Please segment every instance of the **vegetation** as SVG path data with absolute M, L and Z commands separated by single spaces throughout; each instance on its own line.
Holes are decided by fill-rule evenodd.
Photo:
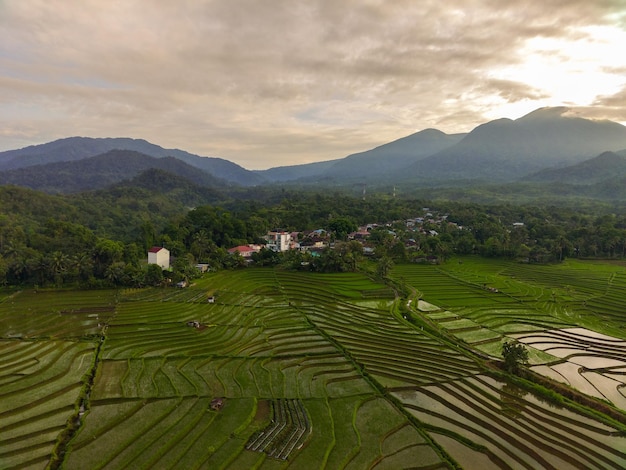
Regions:
M 503 342 L 502 348 L 503 366 L 506 371 L 512 374 L 519 374 L 521 367 L 528 364 L 528 352 L 524 345 L 510 341 Z
M 213 270 L 241 265 L 241 260 L 229 255 L 226 250 L 234 246 L 258 242 L 269 229 L 279 227 L 291 231 L 326 229 L 334 242 L 347 242 L 347 234 L 360 225 L 370 224 L 368 247 L 372 248 L 382 278 L 391 264 L 430 258 L 442 260 L 454 255 L 476 254 L 492 258 L 516 259 L 533 263 L 561 262 L 569 258 L 601 258 L 624 259 L 626 255 L 626 218 L 613 212 L 614 208 L 599 206 L 568 208 L 503 205 L 483 205 L 371 196 L 367 201 L 337 192 L 324 195 L 299 191 L 271 191 L 263 188 L 204 194 L 203 189 L 164 173 L 139 176 L 130 184 L 125 183 L 110 189 L 64 196 L 52 196 L 16 187 L 0 187 L 0 283 L 15 286 L 61 286 L 76 285 L 86 287 L 155 285 L 162 277 L 145 266 L 145 252 L 152 245 L 166 246 L 181 262 L 174 268 L 174 279 L 189 277 L 189 266 L 200 262 L 209 264 Z M 256 261 L 267 266 L 301 267 L 322 272 L 355 271 L 364 259 L 362 245 L 349 242 L 315 259 L 304 253 L 261 254 Z M 418 217 L 424 218 L 419 230 L 410 229 L 405 222 Z
M 623 468 L 626 464 L 623 436 L 625 346 L 622 299 L 626 296 L 626 218 L 603 206 L 575 208 L 492 205 L 381 197 L 358 198 L 342 193 L 323 194 L 255 188 L 206 193 L 161 173 L 106 190 L 56 197 L 14 187 L 0 187 L 0 283 L 7 286 L 0 291 L 0 460 L 2 468 L 82 468 L 97 455 L 96 468 L 274 468 L 283 457 L 295 468 L 459 468 L 468 461 L 499 467 Z M 279 227 L 292 231 L 323 230 L 332 246 L 316 253 L 260 251 L 253 256 L 254 268 L 226 251 L 230 246 L 259 242 L 267 230 Z M 153 245 L 167 246 L 175 258 L 171 272 L 145 262 L 146 250 Z M 541 387 L 511 376 L 524 364 Z M 351 239 L 348 234 L 368 224 L 367 240 Z M 194 266 L 206 262 L 212 270 L 202 276 Z M 270 443 L 258 438 L 265 429 L 277 438 Z M 495 361 L 503 361 L 505 373 L 488 367 Z M 170 287 L 179 280 L 189 281 L 189 288 Z M 211 408 L 214 398 L 223 398 L 223 408 Z M 586 393 L 584 401 L 567 389 Z M 555 378 L 564 384 L 549 386 Z
M 623 266 L 577 261 L 545 266 L 466 256 L 440 264 L 396 264 L 388 271 L 389 286 L 358 272 L 330 273 L 300 272 L 264 267 L 207 273 L 186 289 L 155 287 L 102 290 L 37 290 L 5 291 L 0 300 L 0 384 L 1 408 L 0 457 L 5 468 L 43 467 L 84 468 L 87 460 L 96 468 L 250 468 L 274 468 L 281 459 L 298 468 L 363 468 L 376 464 L 394 468 L 462 468 L 465 462 L 485 461 L 489 466 L 619 468 L 626 463 L 620 419 L 619 385 L 602 388 L 603 380 L 594 381 L 604 397 L 600 407 L 550 386 L 548 378 L 535 388 L 489 369 L 483 359 L 507 358 L 503 345 L 527 345 L 515 349 L 518 360 L 528 350 L 528 367 L 537 374 L 547 367 L 561 368 L 564 358 L 538 354 L 531 343 L 575 346 L 577 337 L 589 360 L 600 361 L 589 372 L 615 377 L 625 361 L 621 318 L 614 313 L 613 300 L 626 294 L 626 275 Z M 604 333 L 592 339 L 579 325 Z M 210 408 L 216 397 L 224 399 L 221 409 Z M 262 431 L 271 429 L 272 441 L 260 439 Z

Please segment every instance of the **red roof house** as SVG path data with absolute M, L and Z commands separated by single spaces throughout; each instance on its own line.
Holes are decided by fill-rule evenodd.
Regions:
M 230 254 L 233 254 L 238 253 L 244 258 L 250 258 L 252 254 L 257 252 L 260 250 L 256 248 L 256 247 L 248 245 L 239 245 L 241 246 L 234 247 L 227 250 Z
M 153 246 L 148 251 L 148 264 L 155 264 L 159 265 L 163 269 L 169 269 L 170 265 L 170 251 L 163 247 Z

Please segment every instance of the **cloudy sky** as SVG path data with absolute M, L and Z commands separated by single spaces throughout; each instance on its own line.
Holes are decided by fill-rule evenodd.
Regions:
M 626 124 L 626 0 L 127 0 L 0 0 L 0 150 L 14 149 L 70 136 L 142 138 L 167 148 L 180 148 L 200 155 L 224 157 L 251 170 L 339 158 L 432 127 L 448 133 L 468 132 L 478 124 L 501 117 L 517 118 L 539 107 L 566 105 L 583 117 L 614 120 Z

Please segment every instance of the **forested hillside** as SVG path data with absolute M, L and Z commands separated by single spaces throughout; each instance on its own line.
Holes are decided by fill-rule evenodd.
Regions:
M 380 263 L 422 260 L 428 257 L 441 261 L 457 254 L 476 254 L 492 257 L 503 257 L 528 262 L 557 262 L 569 257 L 625 258 L 626 250 L 626 215 L 615 215 L 615 208 L 604 205 L 566 207 L 481 204 L 412 199 L 373 194 L 364 199 L 337 192 L 323 193 L 256 188 L 229 192 L 207 189 L 161 170 L 150 170 L 131 181 L 105 190 L 60 196 L 9 186 L 0 187 L 0 283 L 12 285 L 141 285 L 159 283 L 164 275 L 145 263 L 147 249 L 153 245 L 166 246 L 175 258 L 173 277 L 178 279 L 193 276 L 196 263 L 208 263 L 213 270 L 243 265 L 243 258 L 227 254 L 227 248 L 261 242 L 268 230 L 279 227 L 286 231 L 305 232 L 321 228 L 332 246 L 315 257 L 300 251 L 280 254 L 263 251 L 256 256 L 256 263 L 329 271 L 355 270 L 365 258 Z M 366 239 L 351 242 L 347 234 L 367 225 L 369 231 Z
M 100 155 L 75 161 L 65 161 L 36 165 L 0 172 L 0 184 L 11 184 L 52 193 L 70 193 L 98 189 L 102 189 L 137 176 L 146 171 L 153 170 L 162 170 L 187 179 L 199 185 L 209 187 L 216 187 L 225 186 L 226 182 L 215 177 L 178 159 L 171 157 L 156 158 L 138 152 L 127 150 L 112 150 Z

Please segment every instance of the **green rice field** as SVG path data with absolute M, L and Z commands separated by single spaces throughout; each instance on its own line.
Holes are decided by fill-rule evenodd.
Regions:
M 626 270 L 621 266 L 578 261 L 538 266 L 470 257 L 440 265 L 397 265 L 390 274 L 392 284 L 374 280 L 361 273 L 318 274 L 256 268 L 206 274 L 188 288 L 151 288 L 114 291 L 32 290 L 0 293 L 0 469 L 395 469 L 626 468 L 626 427 L 563 402 L 556 404 L 489 371 L 488 363 L 499 358 L 503 341 L 523 341 L 530 353 L 530 368 L 622 411 L 626 404 L 625 316 Z

